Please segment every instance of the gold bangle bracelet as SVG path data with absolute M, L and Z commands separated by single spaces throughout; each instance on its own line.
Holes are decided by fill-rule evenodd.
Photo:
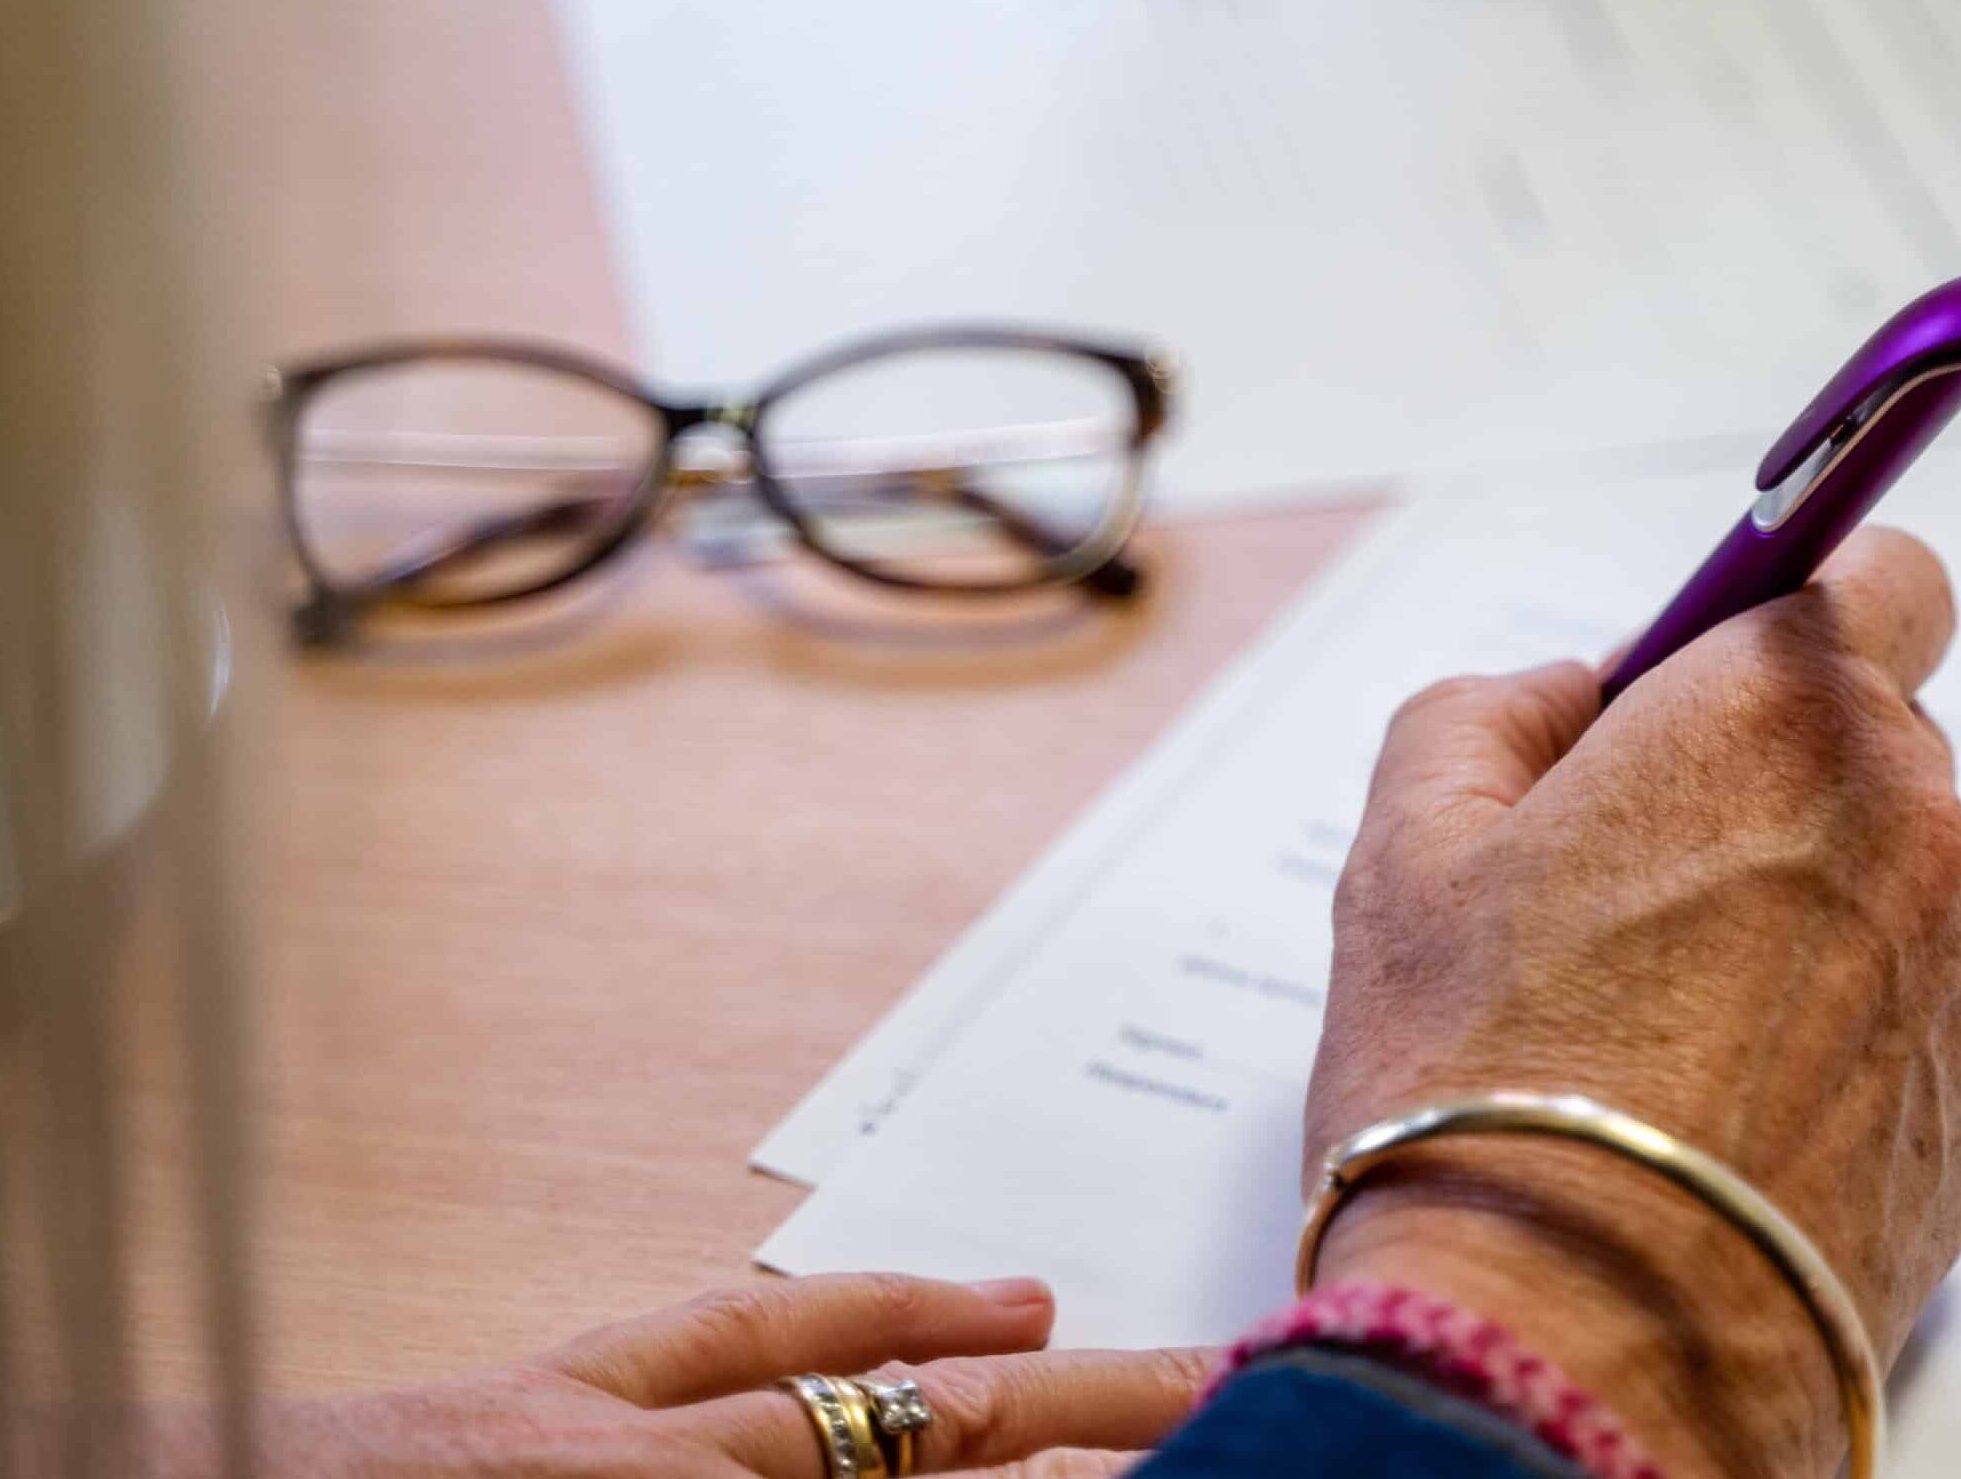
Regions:
M 1775 1266 L 1804 1304 L 1832 1360 L 1848 1433 L 1850 1479 L 1874 1479 L 1881 1463 L 1885 1421 L 1880 1366 L 1855 1304 L 1834 1271 L 1810 1239 L 1769 1200 L 1724 1164 L 1652 1126 L 1581 1096 L 1500 1092 L 1426 1106 L 1369 1127 L 1331 1149 L 1324 1163 L 1320 1183 L 1303 1228 L 1296 1265 L 1296 1287 L 1303 1295 L 1313 1282 L 1320 1249 L 1333 1217 L 1350 1192 L 1373 1170 L 1418 1144 L 1448 1135 L 1495 1134 L 1549 1136 L 1596 1146 L 1646 1168 L 1702 1201 L 1737 1229 Z

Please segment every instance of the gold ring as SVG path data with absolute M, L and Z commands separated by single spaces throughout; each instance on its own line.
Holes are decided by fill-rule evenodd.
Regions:
M 861 1376 L 851 1380 L 868 1401 L 888 1467 L 896 1479 L 906 1479 L 916 1472 L 918 1434 L 932 1424 L 933 1415 L 917 1383 L 909 1379 L 896 1382 L 887 1382 L 875 1377 Z
M 889 1479 L 889 1470 L 879 1441 L 869 1398 L 851 1380 L 811 1373 L 783 1378 L 777 1383 L 800 1401 L 815 1430 L 825 1462 L 828 1479 Z

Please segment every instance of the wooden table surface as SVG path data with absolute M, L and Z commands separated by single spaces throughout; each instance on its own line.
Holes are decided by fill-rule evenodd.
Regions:
M 1166 528 L 1147 538 L 1156 594 L 1137 612 L 1085 611 L 1075 622 L 993 643 L 909 628 L 901 613 L 829 628 L 770 598 L 771 583 L 694 569 L 670 550 L 638 559 L 578 618 L 532 641 L 401 647 L 326 661 L 281 656 L 261 678 L 266 747 L 258 780 L 256 1039 L 262 1116 L 257 1275 L 268 1381 L 287 1390 L 393 1383 L 503 1358 L 715 1282 L 751 1278 L 746 1255 L 802 1194 L 743 1168 L 757 1139 L 1368 516 L 1357 502 Z M 280 96 L 276 345 L 287 351 L 410 329 L 518 329 L 624 354 L 627 329 L 544 0 L 351 0 L 334 6 L 284 7 L 271 66 Z M 175 1334 L 162 1330 L 149 1354 L 169 1369 Z

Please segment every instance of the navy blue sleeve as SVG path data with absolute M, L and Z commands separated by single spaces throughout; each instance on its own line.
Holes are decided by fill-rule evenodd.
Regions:
M 1140 1479 L 1264 1479 L 1290 1474 L 1343 1479 L 1585 1479 L 1585 1473 L 1533 1437 L 1488 1411 L 1392 1367 L 1352 1353 L 1304 1348 L 1275 1353 L 1233 1379 L 1134 1473 Z

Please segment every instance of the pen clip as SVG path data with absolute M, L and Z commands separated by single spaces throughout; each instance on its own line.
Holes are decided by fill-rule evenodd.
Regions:
M 1783 483 L 1830 443 L 1848 441 L 1860 428 L 1903 399 L 1901 393 L 1934 373 L 1961 368 L 1961 279 L 1930 291 L 1900 311 L 1865 342 L 1820 391 L 1770 449 L 1757 470 L 1756 488 L 1767 492 Z

